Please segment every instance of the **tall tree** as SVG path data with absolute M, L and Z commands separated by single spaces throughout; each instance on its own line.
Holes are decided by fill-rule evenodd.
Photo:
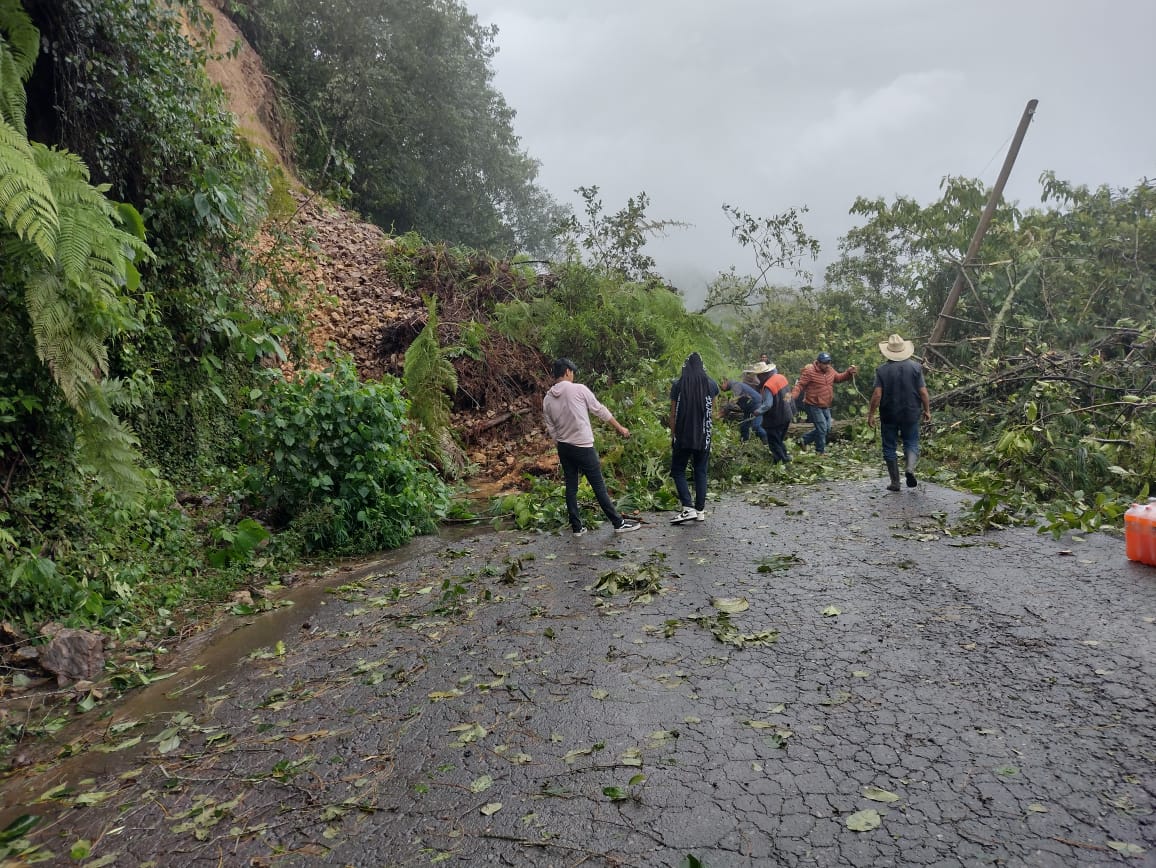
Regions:
M 464 244 L 498 253 L 539 252 L 549 245 L 550 229 L 563 216 L 560 207 L 536 185 L 538 164 L 523 151 L 513 129 L 514 112 L 493 85 L 496 26 L 483 27 L 458 0 L 234 0 L 231 8 L 240 26 L 284 85 L 298 121 L 300 161 L 317 180 L 347 156 L 354 170 L 350 183 L 353 206 L 384 227 L 400 232 L 415 230 L 431 239 Z
M 1151 322 L 1156 292 L 1156 191 L 1146 180 L 1131 190 L 1089 189 L 1066 184 L 1047 172 L 1042 178 L 1044 208 L 1022 211 L 1013 204 L 1000 205 L 979 253 L 979 262 L 965 270 L 966 288 L 955 313 L 956 351 L 944 351 L 955 360 L 993 356 L 1006 346 L 1021 347 L 1026 343 L 1069 345 L 1092 341 L 1106 326 Z M 905 196 L 892 201 L 857 199 L 851 211 L 867 220 L 847 234 L 840 244 L 841 257 L 826 270 L 828 283 L 870 300 L 916 334 L 929 328 L 953 281 L 987 195 L 981 183 L 974 179 L 946 179 L 941 200 L 924 206 Z

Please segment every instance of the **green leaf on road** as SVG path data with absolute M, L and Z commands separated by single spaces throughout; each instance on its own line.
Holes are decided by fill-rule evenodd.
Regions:
M 1116 851 L 1124 855 L 1129 857 L 1142 855 L 1146 852 L 1145 848 L 1130 843 L 1115 841 L 1108 841 L 1107 846 Z
M 872 786 L 866 786 L 863 791 L 864 797 L 870 800 L 886 803 L 893 803 L 900 800 L 900 796 L 892 792 L 888 791 Z
M 712 598 L 712 605 L 721 612 L 732 614 L 743 612 L 749 610 L 749 601 L 744 598 Z
M 625 750 L 620 754 L 619 759 L 620 764 L 628 766 L 642 767 L 643 763 L 642 754 L 641 750 L 636 747 L 632 747 Z
M 492 802 L 484 805 L 480 808 L 480 813 L 486 816 L 491 816 L 503 808 L 502 803 L 496 802 Z
M 37 815 L 25 814 L 18 817 L 2 830 L 0 830 L 0 843 L 16 840 L 22 837 L 39 823 L 41 818 Z
M 471 792 L 476 794 L 484 791 L 490 788 L 494 783 L 492 776 L 488 775 L 484 775 L 472 781 L 470 788 Z
M 850 830 L 859 832 L 868 831 L 878 828 L 881 824 L 881 816 L 875 809 L 867 809 L 855 813 L 849 816 L 846 821 L 846 825 Z

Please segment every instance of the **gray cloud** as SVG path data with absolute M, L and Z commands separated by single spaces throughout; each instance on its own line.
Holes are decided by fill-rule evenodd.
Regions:
M 835 255 L 836 240 L 854 224 L 847 212 L 855 197 L 907 195 L 930 202 L 945 175 L 965 175 L 993 183 L 1027 99 L 1041 100 L 1009 185 L 1008 196 L 1027 207 L 1038 203 L 1038 176 L 1048 168 L 1076 184 L 1129 186 L 1156 173 L 1156 117 L 1147 108 L 1146 92 L 1156 78 L 1156 58 L 1148 45 L 1156 26 L 1156 2 L 1121 0 L 1108 4 L 1055 0 L 981 0 L 965 5 L 941 0 L 717 0 L 710 4 L 680 0 L 466 0 L 481 22 L 499 25 L 496 83 L 518 115 L 514 125 L 528 153 L 542 162 L 541 181 L 559 200 L 576 203 L 575 186 L 597 184 L 610 211 L 641 190 L 651 196 L 651 215 L 694 224 L 647 245 L 665 275 L 697 302 L 711 277 L 731 266 L 750 271 L 749 255 L 731 240 L 722 202 L 766 217 L 792 206 L 808 206 L 807 228 L 824 246 L 818 270 Z

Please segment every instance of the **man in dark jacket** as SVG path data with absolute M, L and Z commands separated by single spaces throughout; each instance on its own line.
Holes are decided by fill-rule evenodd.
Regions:
M 897 446 L 899 439 L 903 442 L 906 484 L 910 489 L 918 486 L 915 471 L 919 453 L 920 424 L 931 420 L 929 397 L 921 365 L 912 359 L 914 344 L 893 333 L 887 341 L 878 345 L 881 353 L 889 360 L 877 368 L 866 421 L 870 427 L 875 427 L 875 413 L 879 410 L 882 451 L 889 476 L 888 491 L 900 491 Z
M 735 396 L 737 404 L 743 414 L 739 427 L 740 439 L 744 442 L 748 441 L 752 432 L 757 436 L 762 443 L 767 444 L 767 435 L 761 425 L 761 416 L 753 414 L 760 401 L 760 395 L 756 389 L 740 380 L 734 380 L 724 377 L 719 380 L 719 386 L 722 391 L 730 391 Z
M 678 515 L 670 521 L 673 525 L 689 521 L 704 521 L 708 479 L 708 470 L 713 430 L 714 400 L 720 393 L 718 384 L 706 374 L 700 354 L 693 351 L 684 364 L 679 379 L 675 380 L 671 389 L 670 429 L 672 440 L 671 473 L 682 508 Z M 688 462 L 693 468 L 694 495 L 692 500 L 686 476 Z
M 772 463 L 788 463 L 792 460 L 786 449 L 785 438 L 794 410 L 787 378 L 778 371 L 775 363 L 761 363 L 753 369 L 761 381 L 761 401 L 755 412 L 762 414 L 763 428 L 767 435 L 767 444 L 772 454 Z

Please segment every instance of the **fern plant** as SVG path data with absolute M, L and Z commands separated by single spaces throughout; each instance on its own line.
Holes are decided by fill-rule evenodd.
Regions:
M 107 185 L 92 186 L 86 165 L 75 155 L 28 140 L 25 125 L 26 94 L 23 87 L 33 69 L 40 36 L 17 0 L 0 0 L 0 255 L 16 266 L 11 272 L 20 275 L 37 356 L 45 364 L 66 401 L 78 416 L 77 436 L 82 455 L 110 489 L 137 494 L 144 486 L 137 458 L 137 439 L 115 413 L 123 392 L 115 381 L 108 381 L 107 342 L 119 333 L 139 327 L 129 293 L 138 288 L 140 277 L 134 262 L 151 255 L 144 241 L 143 221 L 132 206 L 115 204 L 106 198 Z
M 410 403 L 409 415 L 419 428 L 420 452 L 440 466 L 450 477 L 460 475 L 466 464 L 464 453 L 454 440 L 450 423 L 451 395 L 457 388 L 457 374 L 437 338 L 438 316 L 436 298 L 426 297 L 427 324 L 405 352 L 404 379 Z

